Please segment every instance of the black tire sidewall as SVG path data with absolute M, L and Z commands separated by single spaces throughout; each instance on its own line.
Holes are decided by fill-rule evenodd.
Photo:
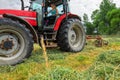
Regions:
M 83 27 L 82 24 L 79 19 L 73 18 L 69 18 L 71 19 L 66 20 L 61 26 L 58 32 L 57 38 L 58 42 L 58 46 L 59 46 L 61 50 L 69 52 L 78 52 L 82 50 L 83 50 L 84 47 L 86 42 L 86 35 Z M 81 31 L 82 35 L 82 41 L 80 46 L 76 47 L 71 46 L 69 42 L 68 36 L 70 31 L 69 30 L 73 27 L 73 23 L 74 24 L 78 25 Z
M 79 45 L 79 47 L 73 47 L 72 45 L 70 45 L 70 42 L 69 45 L 70 45 L 71 50 L 74 50 L 75 52 L 81 51 L 83 49 L 86 41 L 86 35 L 85 35 L 85 32 L 84 29 L 81 23 L 79 20 L 75 20 L 70 25 L 72 25 L 69 27 L 69 30 L 70 30 L 71 28 L 73 28 L 74 25 L 80 26 L 79 27 L 81 31 L 80 32 L 82 33 L 82 42 L 81 42 L 81 45 Z M 70 31 L 68 31 L 68 36 Z M 69 40 L 69 39 L 68 39 Z M 69 42 L 69 41 L 68 42 Z
M 13 21 L 9 19 L 3 19 L 1 20 L 0 21 L 0 30 L 1 30 L 5 29 L 3 30 L 8 29 L 14 30 L 17 31 L 20 35 L 21 33 L 22 38 L 23 37 L 25 45 L 23 52 L 17 57 L 13 59 L 9 60 L 5 60 L 1 61 L 0 59 L 0 65 L 14 65 L 20 63 L 27 57 L 30 55 L 33 47 L 32 38 L 31 39 L 30 34 L 25 27 L 21 24 L 17 22 Z

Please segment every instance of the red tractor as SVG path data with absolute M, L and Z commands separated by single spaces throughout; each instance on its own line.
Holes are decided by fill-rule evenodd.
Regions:
M 33 44 L 36 43 L 40 44 L 40 36 L 43 35 L 44 37 L 44 41 L 49 43 L 52 42 L 57 43 L 57 44 L 60 48 L 63 51 L 72 52 L 76 52 L 81 51 L 84 47 L 86 39 L 85 32 L 83 27 L 81 23 L 81 19 L 76 15 L 69 12 L 69 4 L 67 0 L 31 0 L 30 2 L 30 6 L 24 7 L 24 3 L 23 0 L 21 0 L 22 10 L 17 10 L 1 9 L 0 12 L 0 65 L 14 65 L 23 61 L 24 59 L 29 57 L 30 56 L 33 49 Z M 50 19 L 48 24 L 46 26 L 45 23 L 45 18 L 49 15 L 46 15 L 46 11 L 47 13 L 50 9 L 50 4 L 53 3 L 57 6 L 57 8 L 59 13 L 56 17 L 55 19 Z M 27 8 L 28 8 L 28 10 L 24 9 Z

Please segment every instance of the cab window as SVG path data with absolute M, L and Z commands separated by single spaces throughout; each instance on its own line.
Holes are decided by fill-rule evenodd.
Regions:
M 63 10 L 63 5 L 62 4 L 57 6 L 58 12 L 59 14 L 63 14 L 64 13 Z M 47 10 L 48 12 L 53 9 L 50 7 L 48 7 Z M 48 16 L 49 16 L 53 15 L 49 13 Z

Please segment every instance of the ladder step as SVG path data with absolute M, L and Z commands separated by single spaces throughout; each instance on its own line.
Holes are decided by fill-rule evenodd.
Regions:
M 56 32 L 45 32 L 44 35 L 50 34 L 53 35 L 51 34 L 56 34 Z

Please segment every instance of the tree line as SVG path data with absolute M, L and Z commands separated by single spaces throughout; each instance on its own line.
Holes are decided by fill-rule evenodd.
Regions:
M 117 8 L 115 4 L 112 0 L 103 0 L 100 5 L 99 7 L 100 8 L 94 11 L 93 12 L 91 16 L 92 22 L 89 21 L 87 14 L 84 14 L 83 18 L 84 24 L 85 27 L 86 25 L 87 31 L 86 33 L 90 35 L 91 34 L 100 34 L 105 35 L 118 34 L 116 33 L 120 32 L 120 8 Z

